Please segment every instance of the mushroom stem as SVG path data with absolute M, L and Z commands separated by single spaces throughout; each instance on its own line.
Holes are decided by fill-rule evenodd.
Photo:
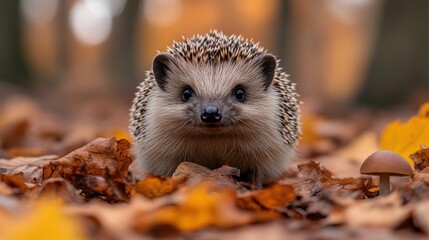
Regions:
M 390 192 L 390 175 L 388 174 L 380 174 L 379 177 L 379 195 L 384 196 L 388 195 Z

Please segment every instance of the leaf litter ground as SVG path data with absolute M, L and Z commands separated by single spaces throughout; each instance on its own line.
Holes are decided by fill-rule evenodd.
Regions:
M 409 178 L 392 178 L 393 193 L 385 197 L 378 196 L 378 179 L 358 174 L 360 166 L 367 156 L 378 149 L 377 129 L 368 126 L 386 125 L 391 119 L 380 124 L 363 111 L 342 119 L 328 119 L 304 111 L 304 135 L 295 162 L 279 181 L 260 188 L 251 184 L 238 181 L 239 170 L 228 166 L 212 170 L 186 161 L 179 165 L 172 177 L 149 175 L 142 179 L 135 178 L 128 170 L 133 160 L 130 154 L 130 139 L 124 131 L 90 123 L 81 128 L 77 125 L 61 129 L 60 121 L 27 99 L 18 99 L 19 105 L 14 100 L 2 103 L 0 124 L 0 239 L 111 239 L 164 238 L 219 239 L 223 238 L 268 239 L 427 239 L 429 234 L 429 151 L 425 146 L 429 145 L 429 135 L 424 132 L 429 129 L 428 106 L 424 105 L 418 114 L 404 122 L 395 121 L 387 126 L 381 136 L 380 148 L 395 150 L 406 157 L 415 167 L 413 175 Z M 413 137 L 416 131 L 423 134 Z

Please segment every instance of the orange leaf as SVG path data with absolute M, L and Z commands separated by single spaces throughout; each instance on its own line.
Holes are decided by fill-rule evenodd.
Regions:
M 12 187 L 17 188 L 22 192 L 25 192 L 28 188 L 24 180 L 24 174 L 22 173 L 23 172 L 12 175 L 1 175 L 0 178 L 1 181 L 6 183 L 7 184 Z
M 172 192 L 177 189 L 177 186 L 185 180 L 185 177 L 177 178 L 170 178 L 162 176 L 159 176 L 149 175 L 144 179 L 139 181 L 135 186 L 135 191 L 149 198 L 156 198 Z
M 251 210 L 260 210 L 264 209 L 271 210 L 286 205 L 295 199 L 296 197 L 293 187 L 289 185 L 285 185 L 276 183 L 268 188 L 264 189 L 259 192 L 248 195 L 238 199 L 238 204 L 241 208 Z

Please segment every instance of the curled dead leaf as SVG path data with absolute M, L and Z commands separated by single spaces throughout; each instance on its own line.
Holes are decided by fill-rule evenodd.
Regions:
M 172 177 L 177 178 L 186 177 L 186 183 L 191 184 L 203 181 L 209 183 L 213 188 L 224 189 L 233 189 L 239 192 L 247 192 L 248 190 L 239 183 L 233 176 L 240 177 L 240 170 L 236 168 L 225 165 L 219 168 L 212 170 L 206 167 L 190 162 L 182 162 L 176 169 Z
M 114 137 L 110 138 L 99 138 L 86 145 L 55 161 L 51 161 L 51 163 L 43 167 L 43 179 L 46 179 L 54 177 L 61 177 L 68 179 L 77 174 L 86 174 L 98 176 L 104 176 L 109 175 L 113 176 L 117 175 L 126 176 L 128 175 L 128 168 L 132 161 L 131 157 L 129 155 L 130 144 L 127 140 L 123 139 L 117 141 Z
M 43 167 L 48 164 L 53 160 L 58 157 L 54 155 L 45 155 L 47 156 L 33 157 L 19 157 L 7 160 L 5 159 L 0 159 L 0 173 L 4 175 L 12 175 L 20 173 L 23 173 L 24 181 L 27 183 L 41 183 L 42 181 Z
M 128 168 L 132 161 L 129 152 L 130 144 L 127 140 L 123 139 L 117 141 L 114 137 L 110 138 L 99 138 L 84 146 L 57 160 L 51 162 L 43 167 L 43 179 L 56 178 L 63 178 L 69 181 L 78 189 L 80 189 L 87 199 L 97 197 L 102 198 L 109 202 L 120 202 L 127 201 L 131 191 L 131 187 L 127 180 L 128 172 Z
M 427 149 L 421 149 L 414 153 L 410 155 L 410 157 L 414 162 L 416 172 L 417 171 L 421 171 L 429 166 L 429 149 L 425 148 Z

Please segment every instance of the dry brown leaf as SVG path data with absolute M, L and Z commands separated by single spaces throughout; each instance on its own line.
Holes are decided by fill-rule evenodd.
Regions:
M 269 187 L 257 192 L 252 192 L 241 197 L 239 197 L 237 201 L 239 206 L 244 209 L 253 210 L 274 210 L 279 207 L 283 207 L 290 203 L 291 201 L 295 200 L 296 196 L 294 190 L 292 186 L 275 183 Z
M 186 181 L 188 185 L 197 182 L 204 181 L 210 184 L 213 188 L 224 189 L 234 189 L 238 192 L 244 192 L 249 191 L 238 183 L 236 179 L 232 178 L 235 176 L 240 176 L 240 171 L 239 169 L 227 166 L 226 165 L 214 170 L 210 170 L 210 169 L 200 165 L 190 162 L 182 162 L 176 169 L 172 177 L 177 178 L 186 177 Z
M 20 173 L 23 173 L 25 183 L 41 183 L 43 171 L 43 167 L 48 164 L 53 160 L 58 157 L 54 155 L 45 155 L 47 156 L 33 157 L 19 157 L 8 160 L 4 159 L 0 159 L 0 173 L 4 175 L 12 175 Z
M 425 173 L 418 173 L 416 172 L 413 177 L 414 178 L 412 182 L 398 189 L 398 191 L 401 195 L 405 203 L 406 202 L 415 202 L 427 199 L 429 199 L 429 174 Z
M 82 190 L 82 194 L 89 200 L 96 198 L 101 198 L 108 202 L 112 203 L 117 202 L 128 202 L 132 189 L 132 187 L 129 182 L 127 182 L 125 178 L 121 176 L 110 176 L 108 175 L 105 177 L 90 175 L 74 175 L 70 180 L 73 185 L 77 188 Z
M 281 183 L 293 186 L 297 195 L 305 199 L 310 197 L 315 196 L 323 191 L 325 195 L 327 194 L 331 196 L 346 196 L 354 198 L 361 198 L 374 195 L 367 190 L 372 187 L 372 184 L 367 182 L 367 178 L 336 178 L 332 176 L 331 172 L 321 166 L 315 162 L 311 161 L 306 163 L 298 165 L 298 170 L 299 172 L 296 178 L 288 179 L 282 179 Z
M 43 168 L 43 179 L 46 179 L 54 177 L 62 177 L 66 179 L 71 179 L 74 175 L 79 174 L 101 176 L 105 177 L 109 175 L 113 176 L 117 175 L 126 176 L 128 175 L 128 168 L 132 161 L 131 157 L 129 155 L 130 144 L 127 140 L 123 139 L 117 141 L 114 137 L 108 139 L 104 138 L 98 138 L 90 143 L 51 163 L 47 165 Z
M 24 179 L 23 172 L 12 175 L 0 175 L 0 180 L 8 185 L 13 188 L 16 188 L 22 193 L 29 189 L 27 185 L 25 184 Z
M 130 144 L 125 138 L 117 141 L 114 137 L 109 139 L 103 138 L 99 138 L 63 157 L 44 166 L 43 171 L 43 179 L 56 178 L 61 177 L 71 182 L 76 188 L 81 189 L 88 200 L 92 198 L 100 197 L 109 202 L 118 202 L 127 201 L 132 188 L 126 179 L 128 172 L 128 167 L 132 161 L 129 152 Z
M 392 229 L 393 228 L 398 226 L 411 216 L 411 207 L 408 205 L 402 205 L 402 197 L 396 192 L 394 192 L 385 197 L 380 196 L 372 199 L 368 199 L 364 201 L 360 200 L 353 201 L 345 210 L 345 216 L 347 224 L 354 226 Z
M 421 149 L 414 153 L 410 155 L 410 158 L 414 161 L 415 167 L 415 168 L 417 171 L 421 171 L 429 166 L 429 149 L 425 148 L 427 149 Z
M 137 193 L 139 193 L 148 198 L 156 198 L 170 193 L 176 190 L 179 184 L 183 183 L 186 177 L 172 178 L 161 176 L 157 176 L 149 174 L 146 178 L 137 182 L 134 189 Z
M 37 190 L 34 197 L 37 198 L 56 199 L 60 199 L 65 202 L 72 203 L 83 203 L 84 199 L 80 196 L 79 191 L 71 183 L 64 179 L 60 178 L 50 178 L 52 179 L 45 180 L 41 186 Z

